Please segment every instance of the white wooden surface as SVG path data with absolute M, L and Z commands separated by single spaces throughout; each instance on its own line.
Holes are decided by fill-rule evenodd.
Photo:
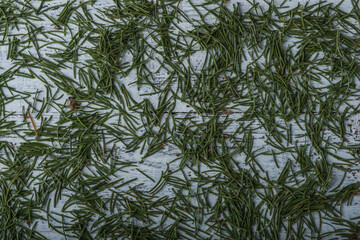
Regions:
M 168 163 L 174 159 L 179 151 L 173 146 L 167 146 L 160 152 L 146 159 L 140 164 L 141 156 L 139 152 L 129 153 L 124 153 L 124 146 L 118 145 L 119 156 L 127 161 L 133 161 L 138 163 L 136 167 L 126 169 L 126 172 L 119 173 L 119 177 L 124 178 L 124 181 L 131 179 L 136 175 L 137 179 L 132 185 L 143 183 L 143 188 L 147 191 L 155 185 L 135 169 L 139 169 L 146 173 L 156 180 L 160 178 L 162 171 L 165 171 Z M 45 87 L 41 81 L 35 79 L 17 78 L 9 84 L 20 91 L 26 91 L 31 92 L 40 91 L 38 98 L 45 97 Z M 291 156 L 283 154 L 279 159 L 280 169 L 275 166 L 272 156 L 267 157 L 263 156 L 260 162 L 263 168 L 268 171 L 270 177 L 277 178 L 287 160 Z M 360 131 L 359 116 L 355 116 L 347 121 L 353 125 L 350 128 L 346 123 L 348 144 L 354 144 L 358 142 L 360 138 Z M 27 102 L 19 100 L 12 103 L 7 106 L 7 112 L 16 112 L 9 118 L 20 123 L 23 121 L 22 112 L 23 107 L 27 108 Z M 358 205 L 360 202 L 360 196 L 355 196 L 353 205 L 344 207 L 344 218 L 350 218 L 360 216 L 360 209 Z M 266 131 L 262 128 L 252 134 L 255 138 L 255 144 L 254 148 L 260 148 L 271 149 L 265 142 L 264 143 Z M 38 227 L 44 235 L 50 239 L 56 240 L 65 239 L 55 232 L 49 229 L 46 222 L 39 222 Z M 11 60 L 6 60 L 7 48 L 3 46 L 0 50 L 0 65 L 3 69 L 0 72 L 4 71 L 12 65 Z M 139 94 L 146 93 L 150 91 L 143 87 L 139 93 L 136 86 L 129 86 L 128 88 L 131 92 L 133 97 L 137 100 L 144 99 Z M 194 18 L 197 18 L 197 14 L 191 8 L 187 1 L 183 0 L 180 5 L 182 9 L 186 9 L 188 14 Z M 360 173 L 353 174 L 349 172 L 345 180 L 345 184 L 359 182 Z M 94 7 L 103 8 L 113 4 L 111 0 L 98 0 Z M 179 115 L 183 115 L 191 109 L 184 104 L 178 104 L 176 108 Z M 307 2 L 306 0 L 291 0 L 287 3 L 290 7 L 295 6 L 299 3 L 303 4 Z M 56 119 L 59 113 L 54 109 L 51 110 L 43 116 L 52 116 Z M 17 144 L 22 141 L 15 136 L 9 136 L 7 140 Z M 350 0 L 347 0 L 342 6 L 345 10 L 352 8 Z M 194 60 L 194 63 L 202 64 L 203 58 L 200 53 Z M 53 29 L 50 22 L 46 21 L 41 24 L 48 30 Z M 134 79 L 135 74 L 131 74 L 125 79 L 121 80 L 129 83 Z M 164 189 L 160 194 L 167 195 L 172 195 L 171 188 Z M 157 74 L 158 79 L 167 78 L 166 72 L 163 71 Z M 242 115 L 241 111 L 233 113 L 230 117 L 235 119 Z M 57 208 L 52 210 L 59 212 L 66 198 L 63 198 Z M 60 0 L 58 1 L 46 3 L 47 6 L 56 5 L 66 0 Z M 250 5 L 245 1 L 238 1 L 242 3 L 244 11 Z M 55 17 L 61 9 L 51 11 L 51 15 Z M 49 48 L 42 49 L 43 55 L 52 51 Z M 176 169 L 179 164 L 175 162 L 170 165 L 170 168 Z M 229 132 L 235 129 L 238 125 L 234 124 L 229 127 Z M 303 132 L 299 129 L 294 129 L 294 134 Z M 190 28 L 187 24 L 179 24 L 184 28 Z M 150 99 L 155 103 L 157 99 L 154 95 Z M 300 137 L 299 142 L 304 142 L 306 139 Z M 187 172 L 188 176 L 192 176 L 191 170 Z M 337 173 L 342 174 L 340 171 L 334 171 L 335 177 Z M 332 136 L 330 132 L 326 132 L 326 136 Z M 63 100 L 65 102 L 68 96 L 64 95 Z M 71 70 L 65 73 L 71 76 Z M 39 119 L 35 119 L 35 123 L 39 124 Z M 237 156 L 241 163 L 242 156 Z M 237 1 L 230 1 L 229 6 L 233 3 Z M 332 0 L 331 2 L 337 3 L 337 0 Z M 277 4 L 283 1 L 276 0 Z M 41 1 L 34 1 L 34 7 L 36 3 Z M 355 169 L 360 169 L 360 167 L 355 166 Z M 332 227 L 324 225 L 328 227 L 330 231 Z M 314 3 L 318 1 L 308 1 Z

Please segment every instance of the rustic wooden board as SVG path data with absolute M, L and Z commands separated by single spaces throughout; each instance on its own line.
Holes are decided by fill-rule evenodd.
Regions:
M 132 183 L 133 187 L 141 182 L 144 190 L 150 190 L 155 184 L 137 171 L 138 168 L 153 178 L 157 181 L 161 177 L 161 173 L 167 169 L 167 164 L 176 159 L 179 151 L 176 147 L 167 145 L 163 150 L 141 161 L 142 156 L 139 151 L 129 153 L 125 151 L 125 146 L 119 143 L 117 147 L 118 155 L 124 161 L 135 162 L 134 167 L 128 168 L 123 172 L 119 172 L 118 176 L 124 179 L 123 181 L 129 180 L 136 176 L 138 181 Z M 9 84 L 21 92 L 39 92 L 38 97 L 40 99 L 45 96 L 45 85 L 39 80 L 18 77 Z M 291 154 L 283 154 L 278 158 L 279 164 L 279 169 L 275 164 L 272 156 L 262 156 L 259 162 L 264 170 L 267 171 L 270 177 L 276 179 L 281 172 L 283 167 L 289 158 L 292 159 Z M 351 126 L 346 125 L 348 145 L 358 144 L 360 137 L 360 115 L 356 115 L 347 121 Z M 24 120 L 24 110 L 29 104 L 22 100 L 18 100 L 7 105 L 7 111 L 14 113 L 8 118 L 21 124 Z M 266 129 L 260 128 L 253 133 L 255 140 L 254 149 L 273 149 L 265 141 Z M 355 196 L 353 204 L 343 208 L 344 217 L 349 218 L 360 216 L 360 209 L 358 205 L 360 202 L 360 196 Z M 131 94 L 137 101 L 148 97 L 155 104 L 158 98 L 154 96 L 149 97 L 140 95 L 151 92 L 151 88 L 142 87 L 139 92 L 136 86 L 127 86 Z M 49 239 L 65 239 L 57 233 L 49 228 L 47 222 L 38 222 L 37 228 Z M 231 113 L 229 118 L 235 120 L 225 131 L 230 134 L 237 129 L 239 123 L 235 119 L 241 118 L 246 109 L 245 107 Z M 183 103 L 178 103 L 174 111 L 176 116 L 183 117 L 191 111 L 193 116 L 197 116 L 197 114 Z M 359 182 L 360 173 L 355 169 L 360 169 L 360 166 L 354 166 L 355 171 L 348 171 L 344 184 Z M 7 47 L 0 47 L 0 66 L 5 70 L 12 66 L 11 60 L 5 60 L 7 52 Z M 300 145 L 309 141 L 300 135 L 305 132 L 295 124 L 293 124 L 294 136 Z M 192 18 L 198 18 L 197 14 L 185 0 L 180 5 Z M 52 116 L 54 120 L 59 119 L 59 113 L 54 109 L 50 108 L 48 112 L 42 116 L 46 118 Z M 114 3 L 110 0 L 98 0 L 94 7 L 99 8 L 103 8 Z M 290 0 L 288 3 L 289 7 L 308 2 L 314 3 L 318 0 L 305 1 L 307 0 Z M 23 141 L 15 135 L 10 135 L 5 139 L 19 145 Z M 165 70 L 156 74 L 156 79 L 160 83 L 167 78 L 167 74 Z M 204 57 L 201 53 L 193 58 L 194 65 L 201 65 Z M 131 73 L 128 77 L 120 80 L 124 83 L 130 84 L 135 78 L 135 73 Z M 249 168 L 243 161 L 245 157 L 239 154 L 236 157 L 243 168 Z M 53 211 L 60 212 L 63 204 L 66 202 L 67 198 L 62 198 L 61 201 Z M 230 1 L 229 6 L 232 3 L 240 2 L 245 10 L 251 6 L 245 1 Z M 326 131 L 325 136 L 331 138 L 335 143 L 340 141 L 337 137 L 333 136 L 331 132 Z M 170 187 L 163 189 L 161 194 L 171 196 L 173 193 Z M 340 181 L 342 176 L 342 171 L 334 170 L 334 177 Z M 342 6 L 345 10 L 351 8 L 351 0 L 346 0 Z M 51 22 L 46 21 L 41 24 L 48 30 L 52 29 Z M 64 0 L 57 0 L 59 1 L 46 3 L 47 6 L 57 5 L 61 2 L 67 2 Z M 53 9 L 48 13 L 55 17 L 61 9 Z M 52 50 L 45 48 L 41 50 L 44 55 L 52 53 Z M 178 166 L 179 162 L 174 162 L 170 164 L 170 169 Z M 153 62 L 152 69 L 157 69 L 159 63 Z M 178 24 L 184 28 L 190 28 L 189 24 Z M 191 171 L 187 169 L 186 173 L 189 177 L 193 176 Z M 332 229 L 332 226 L 325 226 L 324 232 Z M 71 77 L 72 73 L 70 70 L 63 73 Z M 68 96 L 64 95 L 61 101 L 65 103 Z M 253 126 L 261 126 L 260 122 L 255 122 Z M 260 0 L 258 2 L 265 7 L 264 1 Z M 35 123 L 39 124 L 40 119 L 35 119 Z M 34 6 L 40 2 L 35 0 Z M 295 163 L 294 168 L 300 168 Z M 337 3 L 337 0 L 332 0 L 331 2 Z M 130 54 L 127 61 L 131 61 Z M 277 4 L 283 1 L 276 0 Z M 345 151 L 342 156 L 346 157 Z M 226 117 L 221 115 L 220 119 Z M 104 192 L 105 195 L 111 192 Z M 355 100 L 353 104 L 358 104 Z

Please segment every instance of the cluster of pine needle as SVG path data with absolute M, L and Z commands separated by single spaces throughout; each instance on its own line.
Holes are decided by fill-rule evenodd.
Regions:
M 347 0 L 350 9 L 323 1 L 288 7 L 288 2 L 268 1 L 244 1 L 239 3 L 215 0 L 118 0 L 106 1 L 0 0 L 0 7 L 0 137 L 0 239 L 132 239 L 136 240 L 159 239 L 360 239 L 360 211 L 355 204 L 360 187 L 357 177 L 360 167 L 360 124 L 359 120 L 360 78 L 360 0 Z

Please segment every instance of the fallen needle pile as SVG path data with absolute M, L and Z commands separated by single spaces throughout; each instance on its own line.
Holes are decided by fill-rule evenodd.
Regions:
M 335 5 L 326 1 L 295 5 L 291 2 L 267 1 L 165 0 L 61 1 L 1 0 L 0 5 L 0 85 L 0 239 L 283 239 L 360 239 L 360 211 L 357 205 L 360 185 L 357 179 L 360 160 L 359 90 L 360 86 L 360 0 L 348 0 Z

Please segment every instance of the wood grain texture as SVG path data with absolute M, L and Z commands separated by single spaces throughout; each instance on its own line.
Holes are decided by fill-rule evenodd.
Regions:
M 136 177 L 137 180 L 123 187 L 124 190 L 142 183 L 137 189 L 141 191 L 149 191 L 161 177 L 162 173 L 170 169 L 174 170 L 178 168 L 180 161 L 174 161 L 180 153 L 179 149 L 172 145 L 167 145 L 160 151 L 143 160 L 139 150 L 132 152 L 127 152 L 124 144 L 116 143 L 117 158 L 125 162 L 133 162 L 133 166 L 118 172 L 117 177 L 112 180 L 121 178 L 123 183 Z M 33 126 L 28 119 L 24 118 L 25 110 L 33 98 L 42 99 L 46 96 L 46 89 L 44 83 L 38 79 L 17 77 L 8 84 L 20 92 L 28 92 L 32 93 L 27 102 L 23 100 L 17 100 L 10 103 L 6 106 L 6 111 L 12 113 L 7 119 L 20 124 L 26 121 L 29 127 L 28 133 L 33 131 Z M 254 140 L 253 149 L 258 149 L 272 151 L 278 151 L 266 142 L 268 132 L 258 120 L 253 121 L 240 121 L 248 107 L 241 106 L 229 114 L 225 113 L 219 116 L 219 121 L 223 121 L 226 117 L 233 121 L 224 132 L 230 134 L 237 130 L 240 124 L 246 125 L 251 123 L 253 127 L 258 129 L 252 133 Z M 300 169 L 291 153 L 278 155 L 278 168 L 275 163 L 272 155 L 261 155 L 257 159 L 263 171 L 261 171 L 259 166 L 254 166 L 263 177 L 266 171 L 271 179 L 277 179 L 286 163 L 290 159 L 294 169 Z M 118 80 L 126 85 L 131 95 L 137 102 L 147 98 L 152 104 L 157 104 L 158 96 L 154 95 L 150 96 L 145 95 L 152 92 L 151 87 L 142 87 L 138 89 L 136 85 L 130 85 L 136 78 L 136 73 L 132 72 L 126 77 Z M 350 146 L 359 144 L 360 136 L 360 115 L 357 114 L 346 120 L 346 137 L 348 141 L 344 144 Z M 277 123 L 286 128 L 292 127 L 294 141 L 300 145 L 309 144 L 309 140 L 304 135 L 304 130 L 293 121 L 286 123 L 279 119 Z M 176 117 L 183 118 L 187 116 L 193 116 L 195 120 L 202 121 L 198 113 L 185 103 L 178 101 L 172 114 Z M 343 207 L 342 212 L 347 219 L 360 216 L 360 195 L 354 197 L 353 205 Z M 49 239 L 57 240 L 66 239 L 49 227 L 47 221 L 39 221 L 36 228 Z M 343 184 L 360 183 L 360 168 L 359 164 L 349 169 Z M 0 49 L 0 66 L 3 71 L 12 66 L 12 60 L 6 60 L 7 48 L 3 46 Z M 52 117 L 52 121 L 56 122 L 60 118 L 59 111 L 51 107 L 41 116 L 46 119 Z M 185 10 L 190 17 L 196 19 L 198 15 L 187 1 L 183 0 L 180 5 L 181 9 Z M 201 68 L 205 55 L 198 52 L 192 59 L 195 70 Z M 340 144 L 343 140 L 334 135 L 330 130 L 324 130 L 324 139 L 329 138 L 331 142 Z M 156 84 L 160 84 L 169 76 L 165 69 L 155 73 Z M 236 154 L 234 157 L 241 167 L 245 169 L 250 168 L 249 164 L 245 164 L 246 154 Z M 112 0 L 98 0 L 93 8 L 105 8 L 113 4 Z M 24 141 L 16 135 L 8 135 L 5 140 L 11 142 L 17 146 Z M 52 211 L 60 213 L 69 197 L 62 197 L 58 205 Z M 175 196 L 170 185 L 157 194 L 163 196 Z M 291 7 L 308 2 L 313 3 L 318 1 L 291 0 L 287 3 Z M 343 171 L 334 169 L 333 176 L 337 183 L 341 180 Z M 47 47 L 40 49 L 41 55 L 48 56 L 56 51 Z M 47 20 L 40 23 L 47 30 L 55 29 L 51 22 Z M 245 1 L 229 1 L 229 7 L 233 3 L 240 2 L 245 11 L 251 5 Z M 151 61 L 148 67 L 155 72 L 159 66 L 159 62 Z M 51 16 L 56 17 L 62 9 L 54 8 L 47 13 Z M 34 120 L 34 125 L 39 126 L 41 120 L 35 113 L 30 111 Z M 65 93 L 57 102 L 66 106 L 68 97 Z M 48 8 L 61 2 L 65 3 L 68 1 L 60 0 L 53 2 L 45 2 Z M 345 10 L 352 7 L 351 2 L 346 0 L 341 7 Z M 195 177 L 190 169 L 185 168 L 184 172 L 189 178 Z M 125 54 L 123 62 L 132 62 L 131 54 Z M 115 117 L 109 120 L 109 124 L 117 125 L 119 119 Z M 344 158 L 349 157 L 347 151 L 335 152 Z M 324 225 L 323 233 L 332 230 L 332 225 Z M 72 69 L 65 69 L 64 74 L 72 78 Z M 102 192 L 105 198 L 111 194 L 111 188 Z M 138 170 L 142 171 L 154 179 L 155 183 L 142 174 Z M 182 28 L 189 29 L 191 25 L 179 23 Z M 339 160 L 330 157 L 328 161 L 334 163 Z M 70 33 L 66 33 L 65 40 L 70 40 Z M 359 101 L 354 98 L 352 104 L 357 105 Z M 87 56 L 83 56 L 79 61 L 85 61 Z M 259 0 L 259 4 L 266 7 L 265 3 Z M 40 106 L 41 102 L 35 102 L 35 107 Z M 243 135 L 239 134 L 237 139 L 243 139 Z M 34 7 L 41 2 L 34 1 Z M 25 30 L 20 28 L 19 30 L 13 30 L 20 32 Z M 42 35 L 37 37 L 46 40 Z M 82 107 L 89 103 L 81 103 Z M 179 172 L 178 177 L 184 178 Z M 283 1 L 275 0 L 279 4 Z M 312 155 L 314 160 L 318 156 Z M 330 1 L 337 4 L 336 0 Z M 168 113 L 163 116 L 168 118 Z M 207 167 L 202 167 L 205 172 Z M 5 92 L 10 95 L 14 93 Z M 301 119 L 305 115 L 300 115 Z M 54 220 L 49 220 L 55 224 Z M 76 32 L 75 28 L 71 30 Z M 142 130 L 139 130 L 140 135 Z

